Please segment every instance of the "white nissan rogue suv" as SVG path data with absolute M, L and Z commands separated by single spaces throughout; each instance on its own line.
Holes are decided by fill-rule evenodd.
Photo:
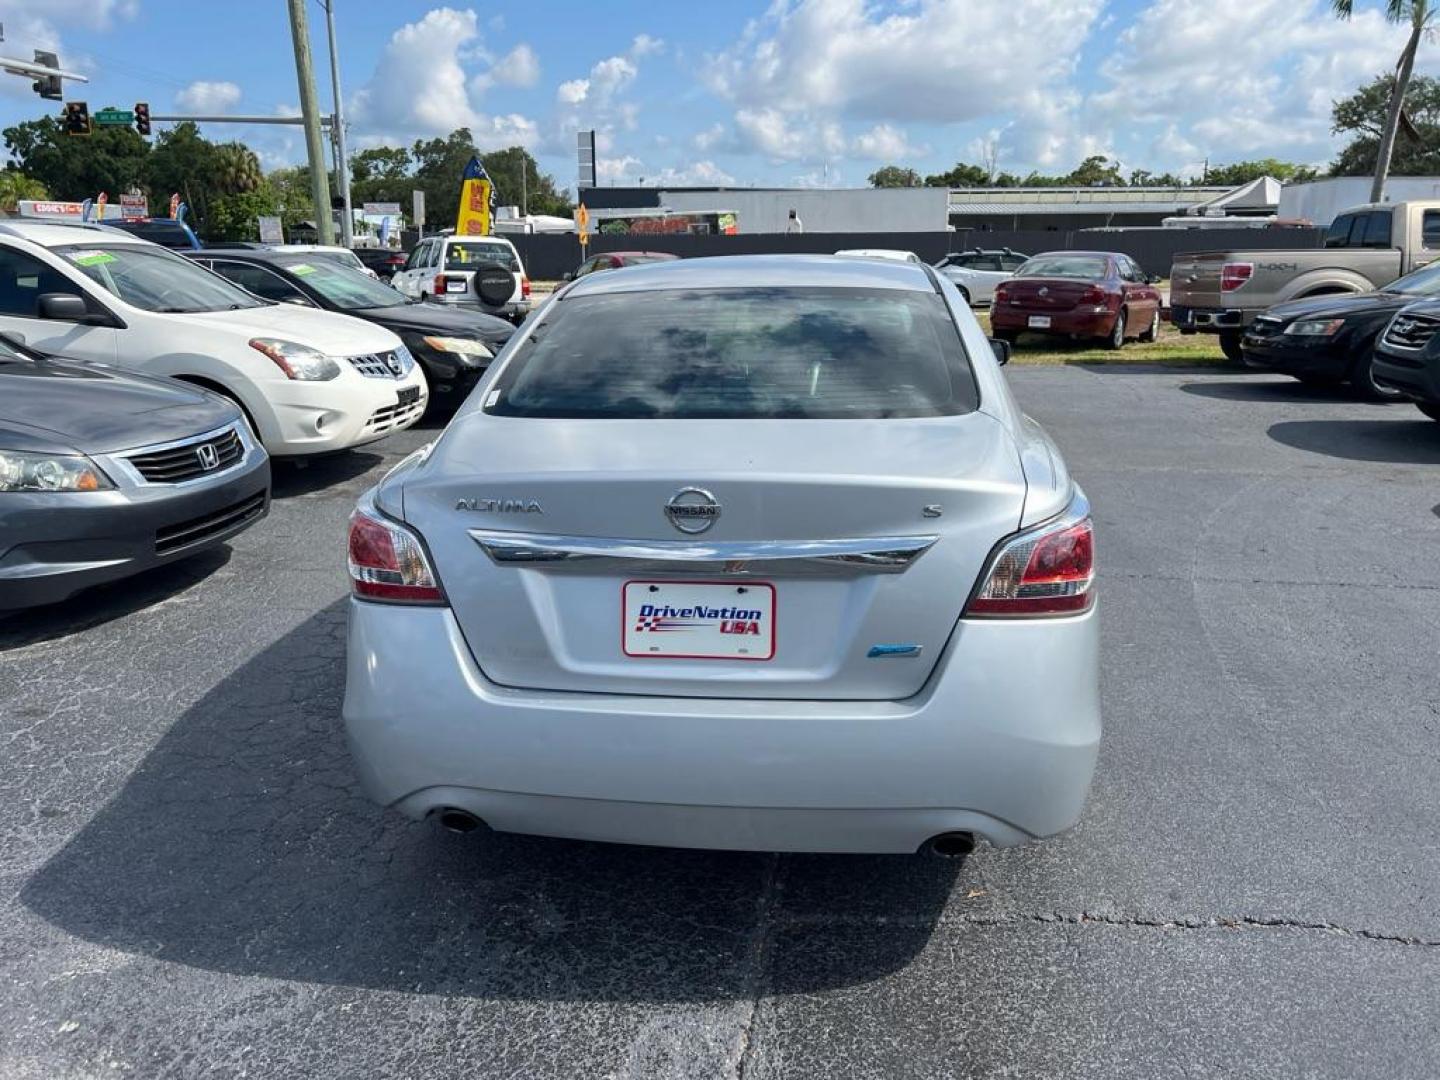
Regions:
M 429 394 L 422 372 L 398 337 L 379 326 L 343 315 L 268 301 L 157 245 L 107 227 L 57 223 L 0 223 L 0 331 L 43 353 L 106 363 L 154 375 L 168 375 L 214 390 L 238 402 L 271 455 L 305 455 L 346 449 L 409 427 L 423 414 Z

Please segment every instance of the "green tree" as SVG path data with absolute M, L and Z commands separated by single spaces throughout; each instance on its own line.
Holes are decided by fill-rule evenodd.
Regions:
M 906 188 L 923 186 L 921 176 L 914 169 L 893 165 L 888 165 L 878 169 L 867 177 L 867 181 L 872 188 Z
M 1409 23 L 1410 31 L 1397 65 L 1384 127 L 1379 142 L 1370 202 L 1381 203 L 1391 167 L 1397 136 L 1402 124 L 1403 108 L 1413 73 L 1416 54 L 1421 40 L 1427 33 L 1440 7 L 1431 0 L 1385 0 L 1386 18 L 1393 23 Z M 1347 21 L 1353 16 L 1354 0 L 1331 0 L 1336 16 Z
M 539 171 L 538 163 L 524 147 L 514 146 L 482 155 L 481 160 L 495 187 L 499 204 L 521 206 L 523 197 L 525 206 L 530 214 L 547 214 L 569 217 L 573 209 L 568 196 L 557 190 L 552 177 Z
M 279 195 L 269 181 L 263 178 L 257 186 L 249 191 L 218 194 L 211 200 L 202 235 L 208 241 L 251 241 L 259 239 L 258 220 L 261 216 L 281 216 Z
M 1130 185 L 1135 186 L 1168 187 L 1179 187 L 1184 186 L 1184 181 L 1173 173 L 1167 172 L 1157 174 L 1142 168 L 1137 168 L 1132 170 L 1129 180 Z
M 14 213 L 20 200 L 46 199 L 50 196 L 42 183 L 13 168 L 8 168 L 0 172 L 0 210 Z
M 203 137 L 194 123 L 187 121 L 157 135 L 146 165 L 146 184 L 152 209 L 158 213 L 172 194 L 178 193 L 189 206 L 192 219 L 202 225 L 213 191 L 215 145 Z
M 1334 133 L 1352 137 L 1329 168 L 1332 176 L 1374 176 L 1395 81 L 1393 74 L 1378 77 L 1349 97 L 1335 103 L 1332 114 Z M 1404 115 L 1410 121 L 1406 136 L 1397 140 L 1393 151 L 1390 172 L 1394 175 L 1435 175 L 1440 172 L 1440 79 L 1421 75 L 1412 78 L 1404 99 Z
M 960 162 L 946 172 L 925 176 L 924 186 L 953 188 L 990 186 L 992 182 L 989 173 L 983 167 Z
M 79 201 L 105 191 L 113 197 L 142 185 L 149 146 L 131 127 L 97 126 L 89 137 L 65 135 L 57 119 L 43 118 L 17 124 L 2 131 L 4 142 L 17 170 L 39 182 L 56 198 Z
M 223 194 L 240 194 L 254 191 L 259 188 L 264 178 L 258 158 L 249 148 L 238 142 L 231 142 L 214 147 L 210 165 L 210 182 L 214 189 Z
M 418 141 L 412 146 L 411 154 L 415 163 L 414 186 L 425 193 L 428 224 L 431 228 L 453 227 L 457 221 L 463 172 L 471 157 L 477 153 L 471 132 L 461 127 L 445 138 Z
M 314 221 L 314 209 L 311 191 L 310 172 L 307 164 L 274 170 L 266 179 L 276 198 L 276 212 L 281 216 L 284 227 L 289 230 L 303 221 Z
M 1214 185 L 1239 186 L 1265 176 L 1284 182 L 1302 182 L 1315 179 L 1317 170 L 1309 166 L 1280 161 L 1272 157 L 1250 161 L 1244 161 L 1222 166 L 1210 166 L 1202 182 Z
M 1119 163 L 1112 161 L 1103 155 L 1094 155 L 1087 158 L 1061 182 L 1066 185 L 1075 186 L 1126 186 L 1126 181 L 1120 170 Z
M 409 178 L 412 161 L 409 152 L 403 148 L 377 147 L 361 151 L 350 158 L 352 183 L 369 181 L 402 182 Z

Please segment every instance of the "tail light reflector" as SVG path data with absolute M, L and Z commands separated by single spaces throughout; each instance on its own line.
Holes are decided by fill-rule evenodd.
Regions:
M 1107 295 L 1104 289 L 1098 286 L 1092 285 L 1087 288 L 1078 301 L 1083 304 L 1096 305 L 1105 304 L 1107 300 Z
M 528 299 L 531 295 L 531 284 L 528 276 L 522 276 L 521 281 L 521 289 L 522 297 Z
M 433 290 L 435 295 L 439 296 L 445 293 L 447 285 L 447 280 L 445 274 L 438 274 L 434 280 L 433 285 Z
M 994 618 L 1059 616 L 1084 612 L 1093 604 L 1095 574 L 1093 524 L 1087 513 L 1077 520 L 1074 514 L 1065 516 L 1053 524 L 1020 534 L 1003 544 L 992 557 L 980 586 L 967 606 L 965 616 Z
M 1222 267 L 1221 282 L 1221 292 L 1228 292 L 1238 289 L 1250 279 L 1254 270 L 1254 265 L 1250 263 L 1227 263 Z
M 353 595 L 364 599 L 400 603 L 443 605 L 445 599 L 419 537 L 407 528 L 381 516 L 367 505 L 363 504 L 352 513 L 349 524 L 348 563 Z

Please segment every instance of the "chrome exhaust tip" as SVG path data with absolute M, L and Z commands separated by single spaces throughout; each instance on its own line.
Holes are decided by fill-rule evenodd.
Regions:
M 463 834 L 472 832 L 482 827 L 484 823 L 479 817 L 463 809 L 450 807 L 437 810 L 432 814 L 443 828 L 452 833 Z
M 932 857 L 948 861 L 962 861 L 975 849 L 975 834 L 968 832 L 946 832 L 933 837 L 922 846 L 921 852 Z

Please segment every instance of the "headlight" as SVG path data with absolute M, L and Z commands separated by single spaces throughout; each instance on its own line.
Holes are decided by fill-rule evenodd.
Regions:
M 422 339 L 426 346 L 436 351 L 450 353 L 466 358 L 480 360 L 493 358 L 494 354 L 486 344 L 476 340 L 443 336 L 427 336 Z
M 249 345 L 268 357 L 292 379 L 304 381 L 325 381 L 336 378 L 341 370 L 336 361 L 315 349 L 295 342 L 278 339 L 259 338 L 250 340 Z
M 0 492 L 26 492 L 61 491 L 78 492 L 110 489 L 115 486 L 104 473 L 88 458 L 83 456 L 64 456 L 0 450 Z
M 1344 319 L 1335 319 L 1325 320 L 1300 320 L 1293 323 L 1285 329 L 1284 334 L 1288 336 L 1331 336 L 1338 332 L 1344 325 Z

